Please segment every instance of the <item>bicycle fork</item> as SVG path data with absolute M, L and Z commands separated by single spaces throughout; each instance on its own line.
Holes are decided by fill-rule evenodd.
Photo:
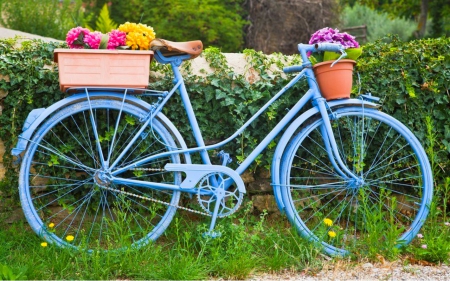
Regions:
M 326 102 L 324 98 L 320 98 L 316 100 L 317 106 L 323 120 L 323 123 L 320 128 L 325 147 L 328 153 L 331 162 L 336 172 L 346 180 L 352 179 L 356 181 L 357 183 L 362 184 L 362 179 L 349 169 L 343 161 L 339 152 L 334 134 L 331 125 L 329 113 L 326 107 Z

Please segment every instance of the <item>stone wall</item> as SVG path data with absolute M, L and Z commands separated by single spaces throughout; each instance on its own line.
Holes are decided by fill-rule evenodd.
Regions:
M 5 153 L 5 148 L 4 144 L 0 139 L 0 181 L 4 178 L 5 172 L 5 168 L 3 164 L 3 156 L 6 152 Z M 1 115 L 1 110 L 0 113 Z

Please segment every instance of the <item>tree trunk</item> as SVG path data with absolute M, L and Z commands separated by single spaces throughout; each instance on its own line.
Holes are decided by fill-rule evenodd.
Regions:
M 426 25 L 428 13 L 428 0 L 421 0 L 421 9 L 419 17 L 417 32 L 417 37 L 419 38 L 423 38 L 425 34 L 426 29 Z
M 332 24 L 338 22 L 339 14 L 336 0 L 248 0 L 245 3 L 250 24 L 247 28 L 246 33 L 245 47 L 254 49 L 269 54 L 275 52 L 280 52 L 287 55 L 298 53 L 297 48 L 297 44 L 302 43 L 308 43 L 310 37 L 315 31 L 324 27 L 333 27 Z

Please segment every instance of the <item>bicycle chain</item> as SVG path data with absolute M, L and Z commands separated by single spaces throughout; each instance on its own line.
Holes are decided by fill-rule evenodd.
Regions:
M 173 204 L 156 199 L 139 195 L 125 191 L 112 188 L 105 186 L 101 186 L 101 188 L 114 192 L 123 194 L 141 199 L 158 203 L 168 206 L 175 207 L 175 208 L 187 211 L 194 213 L 211 217 L 211 214 L 204 212 L 199 211 L 185 207 Z M 152 168 L 134 168 L 129 170 L 135 170 L 154 171 L 164 171 L 164 169 Z

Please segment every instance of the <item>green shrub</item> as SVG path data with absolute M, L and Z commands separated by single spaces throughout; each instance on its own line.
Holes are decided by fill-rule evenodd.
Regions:
M 417 136 L 426 149 L 433 164 L 437 186 L 442 185 L 446 176 L 444 172 L 450 165 L 450 112 L 448 108 L 449 101 L 450 61 L 450 38 L 419 40 L 404 43 L 394 37 L 389 39 L 390 43 L 377 42 L 365 45 L 362 57 L 358 61 L 357 70 L 360 74 L 363 93 L 369 92 L 382 98 L 383 110 L 406 124 Z M 208 48 L 203 55 L 214 71 L 203 76 L 186 75 L 186 82 L 197 118 L 203 130 L 205 139 L 215 142 L 227 138 L 280 89 L 286 84 L 287 80 L 281 74 L 281 66 L 298 63 L 298 56 L 290 57 L 279 54 L 268 56 L 252 50 L 245 51 L 249 73 L 258 73 L 260 80 L 250 84 L 243 75 L 237 74 L 227 65 L 224 55 L 216 48 Z M 28 42 L 21 47 L 16 46 L 14 40 L 0 40 L 0 76 L 0 90 L 9 94 L 0 101 L 3 109 L 0 119 L 0 137 L 8 152 L 14 146 L 26 116 L 34 108 L 46 107 L 65 96 L 59 90 L 57 72 L 51 71 L 47 66 L 52 64 L 53 50 L 58 44 L 39 41 Z M 299 83 L 282 99 L 274 104 L 246 131 L 224 148 L 238 161 L 243 159 L 281 118 L 284 112 L 304 93 L 306 83 Z M 166 113 L 186 137 L 189 132 L 183 111 L 179 109 L 180 101 L 175 99 L 165 108 Z M 152 78 L 150 87 L 165 90 L 173 82 L 168 67 L 154 64 L 153 69 L 162 74 L 164 78 Z M 7 184 L 0 185 L 0 187 L 16 186 L 17 173 L 14 169 L 10 153 L 5 153 L 4 164 L 7 168 Z M 275 140 L 257 161 L 256 165 L 268 168 L 276 145 Z M 429 126 L 433 128 L 434 136 L 431 142 Z M 190 64 L 186 63 L 184 67 L 189 73 Z M 358 91 L 356 84 L 354 90 L 355 96 Z M 189 143 L 192 138 L 185 137 Z M 427 124 L 427 117 L 431 118 Z
M 81 8 L 82 0 L 66 0 L 62 1 L 56 0 L 29 0 L 25 1 L 19 0 L 0 0 L 0 24 L 8 28 L 55 39 L 64 40 L 69 29 L 77 25 L 81 25 L 83 20 L 83 13 Z
M 348 27 L 366 25 L 367 27 L 367 42 L 373 42 L 378 39 L 382 38 L 389 34 L 397 35 L 400 38 L 405 41 L 409 40 L 412 36 L 417 27 L 416 23 L 413 21 L 400 18 L 392 18 L 386 13 L 379 12 L 359 4 L 355 4 L 353 7 L 347 6 L 344 9 L 342 13 L 341 19 L 343 27 Z
M 382 98 L 383 110 L 389 113 L 406 124 L 417 136 L 426 149 L 432 161 L 442 168 L 435 169 L 434 173 L 437 181 L 441 182 L 446 173 L 443 173 L 444 167 L 448 167 L 450 152 L 450 126 L 448 122 L 450 118 L 450 113 L 448 109 L 449 99 L 450 73 L 450 38 L 416 40 L 405 43 L 392 36 L 390 44 L 384 44 L 379 41 L 364 47 L 363 55 L 358 62 L 358 70 L 361 75 L 362 92 L 371 92 Z M 430 118 L 435 136 L 432 149 L 430 151 L 430 136 L 427 130 L 427 116 Z M 431 157 L 432 150 L 435 154 Z
M 0 104 L 2 108 L 0 119 L 0 138 L 4 143 L 6 150 L 4 157 L 4 165 L 6 169 L 6 178 L 0 186 L 8 194 L 17 192 L 17 172 L 14 168 L 13 160 L 10 154 L 10 150 L 15 144 L 22 127 L 25 119 L 30 111 L 35 108 L 46 107 L 63 98 L 64 94 L 59 91 L 58 80 L 58 72 L 52 71 L 53 59 L 53 49 L 61 45 L 58 43 L 45 43 L 41 40 L 25 41 L 21 46 L 13 39 L 0 40 L 0 94 L 5 97 L 0 100 Z
M 162 38 L 173 41 L 178 41 L 201 40 L 205 46 L 213 46 L 220 47 L 223 52 L 234 52 L 242 50 L 244 42 L 244 33 L 243 26 L 248 23 L 242 17 L 243 10 L 242 6 L 243 0 L 174 0 L 170 1 L 160 0 L 147 1 L 135 0 L 126 1 L 118 0 L 107 1 L 105 0 L 96 0 L 93 8 L 86 7 L 96 15 L 104 3 L 109 3 L 110 7 L 111 17 L 116 23 L 120 24 L 127 21 L 146 24 L 153 27 L 158 38 Z

